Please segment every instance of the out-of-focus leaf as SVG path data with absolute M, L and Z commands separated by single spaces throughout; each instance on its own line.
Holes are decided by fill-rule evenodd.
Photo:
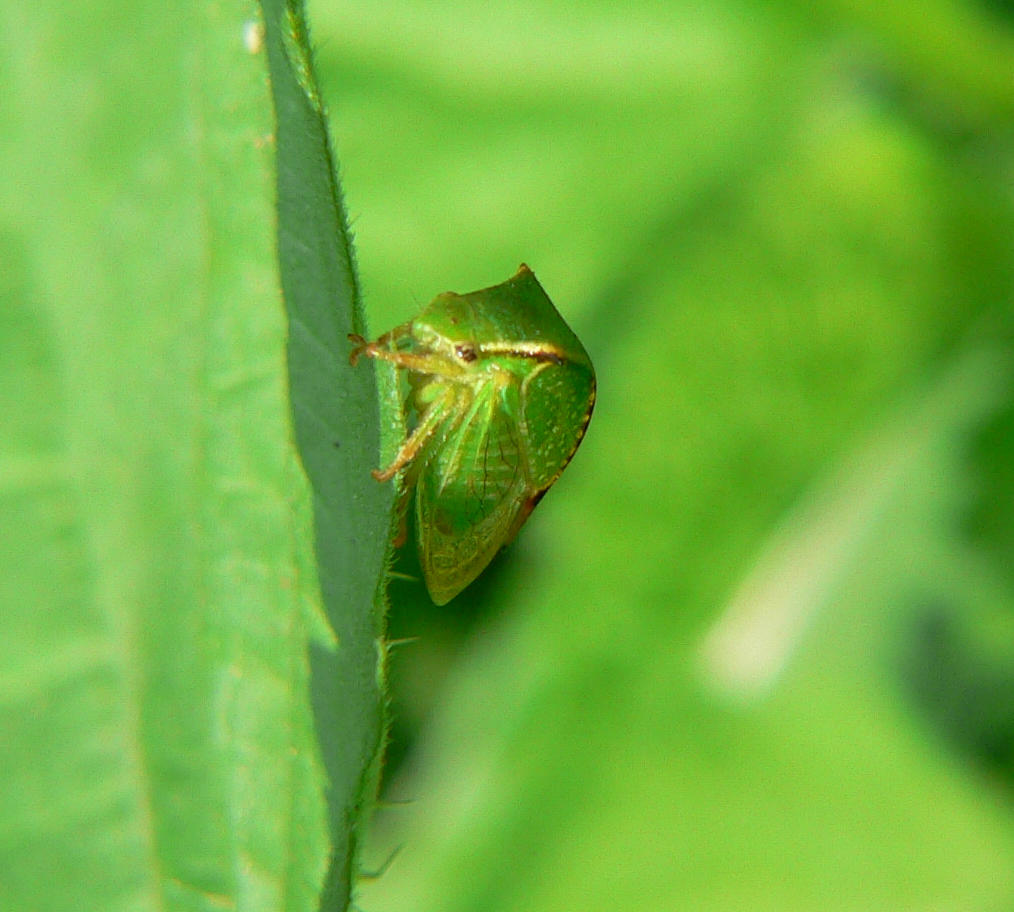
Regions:
M 1010 295 L 1010 47 L 972 3 L 880 8 L 722 2 L 707 5 L 591 4 L 575 11 L 533 0 L 502 14 L 468 2 L 437 0 L 423 8 L 396 4 L 371 17 L 356 3 L 321 7 L 323 57 L 331 73 L 363 269 L 393 325 L 437 287 L 475 287 L 524 259 L 532 265 L 596 361 L 600 398 L 585 444 L 517 541 L 446 613 L 398 613 L 396 635 L 423 637 L 396 655 L 403 716 L 421 727 L 415 753 L 389 788 L 412 804 L 386 812 L 374 858 L 404 845 L 391 868 L 363 897 L 371 909 L 615 909 L 1005 908 L 1014 889 L 1008 800 L 977 768 L 959 761 L 914 704 L 897 662 L 912 628 L 922 581 L 960 611 L 1005 602 L 961 529 L 962 497 L 975 489 L 966 446 L 1005 394 L 988 370 L 968 374 L 939 402 L 934 391 L 978 344 L 1002 361 L 1003 345 L 982 326 Z M 805 592 L 808 572 L 821 571 L 769 694 L 728 706 L 697 677 L 700 642 L 786 522 L 828 484 L 832 489 L 812 528 L 803 528 L 786 575 Z M 835 470 L 884 431 L 908 453 L 900 473 L 873 460 L 869 482 L 847 491 Z M 904 430 L 934 402 L 911 440 Z M 948 35 L 930 48 L 919 36 Z

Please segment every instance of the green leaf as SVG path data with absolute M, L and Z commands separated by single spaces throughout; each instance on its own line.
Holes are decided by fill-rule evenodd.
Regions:
M 364 330 L 350 237 L 324 114 L 316 87 L 302 3 L 262 0 L 277 122 L 279 259 L 289 322 L 289 374 L 296 439 L 314 494 L 316 550 L 325 609 L 337 643 L 319 643 L 311 652 L 313 705 L 329 786 L 331 857 L 322 904 L 323 909 L 344 909 L 350 901 L 358 837 L 375 796 L 385 729 L 383 706 L 384 608 L 383 577 L 394 488 L 376 484 L 369 473 L 378 463 L 381 439 L 376 378 L 372 371 L 351 369 L 347 334 Z
M 310 707 L 308 630 L 321 630 L 308 484 L 294 458 L 285 365 L 285 323 L 275 267 L 270 103 L 254 10 L 249 4 L 132 4 L 127 16 L 97 6 L 43 3 L 0 12 L 0 76 L 3 86 L 0 204 L 0 546 L 0 908 L 15 910 L 314 909 L 328 860 L 325 785 Z M 363 490 L 316 487 L 326 597 L 354 614 L 335 626 L 340 643 L 319 634 L 316 664 L 336 690 L 355 682 L 357 703 L 342 689 L 340 713 L 354 713 L 358 731 L 331 729 L 325 757 L 339 808 L 356 807 L 380 731 L 375 617 L 371 599 L 387 516 L 365 468 L 376 460 L 376 406 L 370 403 L 315 436 L 306 432 L 346 373 L 362 395 L 363 373 L 338 371 L 344 325 L 319 322 L 341 305 L 332 293 L 292 320 L 292 384 L 305 463 L 315 472 L 362 462 Z M 344 598 L 353 573 L 359 599 Z M 347 550 L 356 529 L 364 550 Z

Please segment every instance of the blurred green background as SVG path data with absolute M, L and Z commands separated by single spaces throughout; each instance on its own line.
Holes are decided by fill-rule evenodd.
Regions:
M 392 583 L 391 637 L 418 638 L 397 649 L 392 666 L 394 730 L 384 796 L 364 862 L 378 868 L 400 847 L 383 877 L 363 883 L 359 903 L 368 912 L 395 910 L 1014 910 L 1014 398 L 1011 393 L 1014 250 L 1014 16 L 1002 3 L 679 3 L 445 2 L 372 4 L 313 0 L 310 11 L 373 332 L 389 329 L 442 290 L 467 291 L 506 279 L 524 259 L 591 352 L 600 379 L 596 415 L 575 461 L 518 539 L 475 586 L 442 610 L 429 605 L 418 582 Z

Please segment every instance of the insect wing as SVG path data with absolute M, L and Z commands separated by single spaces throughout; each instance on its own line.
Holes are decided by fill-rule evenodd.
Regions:
M 526 378 L 521 389 L 522 412 L 524 420 L 524 435 L 530 458 L 530 471 L 534 487 L 539 490 L 547 489 L 559 476 L 570 460 L 581 441 L 590 419 L 595 399 L 595 382 L 593 372 L 584 364 L 569 364 L 542 363 L 536 366 Z
M 492 383 L 483 386 L 457 422 L 450 422 L 444 442 L 434 448 L 416 482 L 416 516 L 420 561 L 433 602 L 444 605 L 475 579 L 484 570 L 506 540 L 530 487 L 526 472 L 524 447 L 516 416 L 517 386 L 497 390 Z

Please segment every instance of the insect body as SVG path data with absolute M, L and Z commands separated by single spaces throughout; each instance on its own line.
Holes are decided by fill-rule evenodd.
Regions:
M 584 435 L 595 401 L 595 374 L 588 354 L 553 305 L 529 268 L 523 264 L 515 276 L 503 284 L 467 294 L 442 293 L 415 318 L 371 342 L 350 335 L 357 346 L 350 357 L 353 365 L 361 355 L 391 362 L 408 373 L 411 402 L 418 420 L 388 468 L 373 473 L 377 481 L 387 481 L 404 469 L 406 494 L 414 490 L 419 558 L 432 601 L 442 606 L 477 578 L 500 548 L 511 541 L 546 491 L 562 473 Z

